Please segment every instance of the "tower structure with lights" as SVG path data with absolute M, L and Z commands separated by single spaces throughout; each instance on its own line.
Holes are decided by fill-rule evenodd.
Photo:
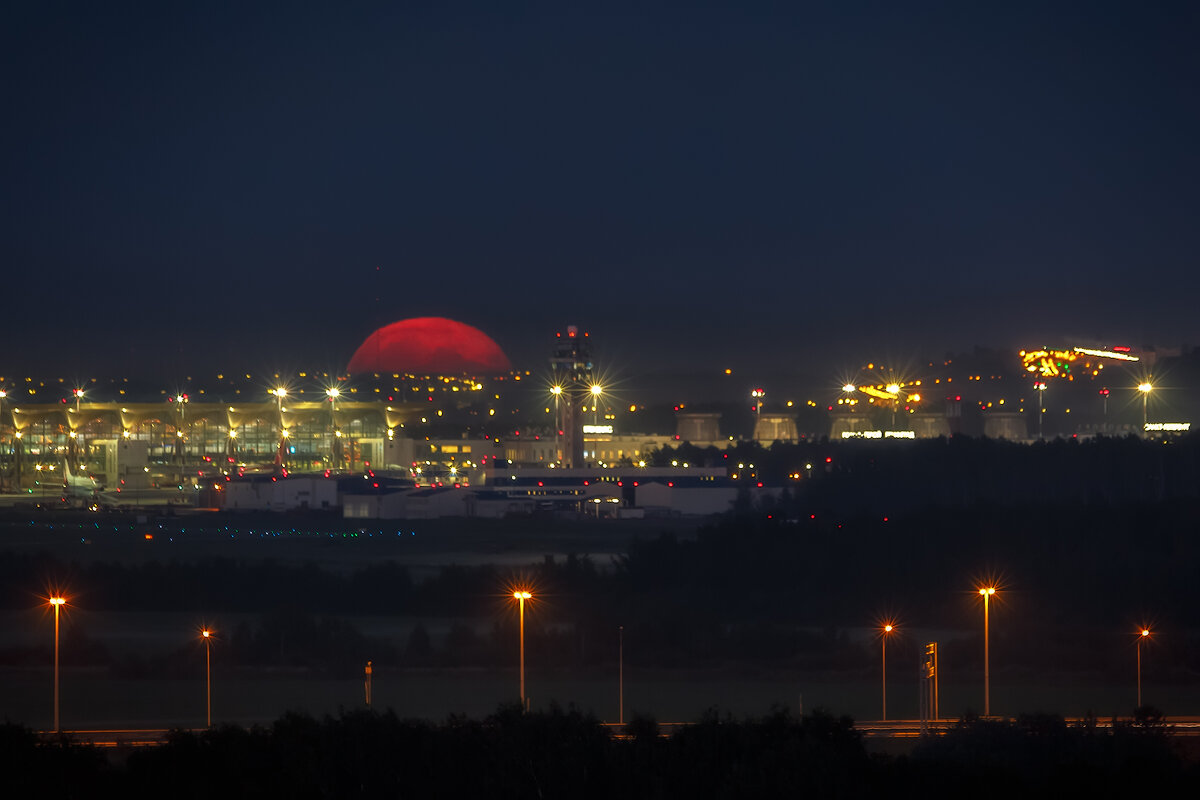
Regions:
M 564 468 L 584 467 L 584 452 L 583 427 L 584 411 L 589 402 L 597 402 L 592 389 L 596 386 L 587 333 L 580 333 L 576 326 L 570 325 L 565 334 L 557 333 L 553 354 L 550 360 L 552 375 L 552 386 L 561 388 L 558 394 L 559 418 L 556 422 L 561 433 L 559 437 L 560 445 L 559 460 Z

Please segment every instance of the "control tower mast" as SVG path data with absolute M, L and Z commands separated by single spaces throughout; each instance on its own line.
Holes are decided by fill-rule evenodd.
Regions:
M 585 466 L 582 428 L 585 406 L 590 397 L 594 379 L 587 332 L 580 334 L 576 326 L 570 325 L 565 335 L 558 332 L 551 362 L 553 385 L 562 389 L 555 395 L 558 414 L 558 460 L 564 468 L 576 468 Z

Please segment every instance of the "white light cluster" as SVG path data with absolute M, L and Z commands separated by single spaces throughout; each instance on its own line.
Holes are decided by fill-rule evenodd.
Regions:
M 1146 423 L 1144 427 L 1145 431 L 1150 432 L 1160 431 L 1167 432 L 1185 432 L 1190 430 L 1191 422 L 1171 422 L 1167 423 Z
M 891 431 L 869 430 L 867 431 L 843 431 L 841 435 L 843 439 L 880 439 L 884 438 L 903 439 L 915 439 L 915 432 L 909 430 Z

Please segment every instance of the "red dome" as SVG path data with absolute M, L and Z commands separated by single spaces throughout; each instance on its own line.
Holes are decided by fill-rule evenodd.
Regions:
M 373 332 L 355 352 L 347 367 L 349 373 L 403 373 L 427 375 L 494 375 L 511 371 L 511 364 L 499 346 L 488 336 L 474 327 L 446 318 L 426 317 L 403 320 L 387 325 Z

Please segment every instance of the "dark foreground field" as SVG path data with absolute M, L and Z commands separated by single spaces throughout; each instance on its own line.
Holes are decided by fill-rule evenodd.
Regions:
M 1192 796 L 1200 779 L 1197 760 L 1151 715 L 1107 731 L 1087 724 L 1070 726 L 1057 716 L 1025 716 L 1011 723 L 965 719 L 944 735 L 922 740 L 905 756 L 870 755 L 851 720 L 816 712 L 798 718 L 781 709 L 755 719 L 735 719 L 714 712 L 663 737 L 653 719 L 635 718 L 616 736 L 588 715 L 560 708 L 523 714 L 518 706 L 505 706 L 479 721 L 456 716 L 438 724 L 364 711 L 323 718 L 291 713 L 262 728 L 222 726 L 203 732 L 175 732 L 164 745 L 116 753 L 37 738 L 18 726 L 0 726 L 0 764 L 9 796 L 95 797 L 264 798 L 437 797 L 705 798 L 798 796 L 860 798 L 886 796 L 1057 797 Z

